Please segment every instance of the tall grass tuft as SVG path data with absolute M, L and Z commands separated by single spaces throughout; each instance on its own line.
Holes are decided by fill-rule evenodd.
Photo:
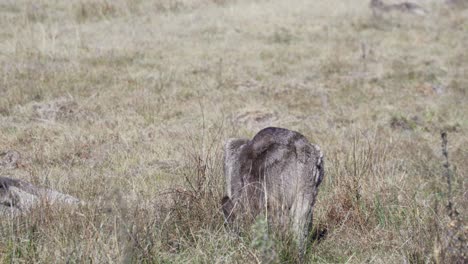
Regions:
M 444 217 L 448 219 L 442 223 L 436 221 L 438 232 L 435 234 L 434 257 L 436 263 L 467 263 L 468 259 L 468 233 L 467 226 L 462 216 L 457 209 L 452 197 L 452 184 L 454 176 L 449 162 L 448 141 L 448 133 L 444 131 L 441 134 L 442 143 L 441 145 L 443 160 L 443 178 L 445 178 L 447 186 L 447 190 L 445 194 L 446 202 L 445 200 L 446 205 L 444 209 Z

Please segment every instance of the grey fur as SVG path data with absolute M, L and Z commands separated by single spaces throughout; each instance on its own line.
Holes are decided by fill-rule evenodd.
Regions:
M 408 2 L 404 2 L 397 4 L 386 4 L 381 0 L 371 0 L 369 5 L 374 15 L 375 16 L 379 16 L 383 13 L 389 13 L 387 12 L 397 11 L 407 13 L 409 13 L 422 16 L 427 14 L 427 11 L 420 6 L 414 3 Z
M 291 228 L 297 239 L 300 253 L 304 253 L 307 238 L 312 222 L 313 211 L 318 189 L 324 175 L 324 165 L 323 154 L 318 146 L 311 143 L 300 133 L 282 128 L 268 127 L 257 133 L 252 140 L 244 139 L 229 139 L 225 145 L 224 170 L 226 180 L 227 194 L 222 201 L 222 206 L 226 221 L 231 222 L 236 218 L 245 215 L 256 216 L 264 211 L 268 217 L 268 221 L 282 228 Z
M 0 215 L 17 215 L 21 213 L 26 212 L 43 201 L 53 204 L 53 203 L 72 204 L 79 204 L 80 200 L 72 196 L 61 193 L 54 190 L 37 187 L 27 182 L 15 179 L 4 177 L 0 177 Z

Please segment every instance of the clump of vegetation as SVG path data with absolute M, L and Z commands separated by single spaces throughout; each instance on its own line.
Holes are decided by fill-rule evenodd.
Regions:
M 446 180 L 447 191 L 445 193 L 445 198 L 443 202 L 447 205 L 442 212 L 444 218 L 442 223 L 437 221 L 435 222 L 437 226 L 437 233 L 435 234 L 434 259 L 436 263 L 466 263 L 468 260 L 468 242 L 467 237 L 468 237 L 465 220 L 457 209 L 453 201 L 452 192 L 452 188 L 453 174 L 450 168 L 448 146 L 448 136 L 447 132 L 441 132 L 442 144 L 442 154 L 444 159 L 443 164 L 444 169 L 443 176 Z M 437 213 L 439 210 L 436 203 L 435 208 Z

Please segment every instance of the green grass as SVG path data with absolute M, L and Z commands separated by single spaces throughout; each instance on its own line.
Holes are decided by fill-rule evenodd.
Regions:
M 80 208 L 39 208 L 29 216 L 0 220 L 0 263 L 63 262 L 223 263 L 294 262 L 298 258 L 287 239 L 266 229 L 260 219 L 252 226 L 244 226 L 244 236 L 237 236 L 224 227 L 219 202 L 224 193 L 222 165 L 222 145 L 228 137 L 250 137 L 265 126 L 280 126 L 299 131 L 322 148 L 326 157 L 326 173 L 315 208 L 314 229 L 327 234 L 312 244 L 307 256 L 310 263 L 446 263 L 463 257 L 451 241 L 459 237 L 466 240 L 468 129 L 468 59 L 465 45 L 468 36 L 467 9 L 447 7 L 440 1 L 421 2 L 430 12 L 425 18 L 395 13 L 381 18 L 373 17 L 365 1 L 295 1 L 143 0 L 36 1 L 22 0 L 0 3 L 0 152 L 12 149 L 21 152 L 22 158 L 18 169 L 0 169 L 0 175 L 18 178 L 74 195 L 87 202 Z M 449 158 L 453 172 L 452 189 L 453 202 L 460 214 L 456 221 L 444 210 L 448 199 L 440 140 L 440 130 L 449 131 Z

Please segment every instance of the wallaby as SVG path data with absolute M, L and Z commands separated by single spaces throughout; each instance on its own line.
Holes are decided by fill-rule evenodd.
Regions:
M 237 219 L 247 216 L 254 218 L 263 212 L 267 216 L 268 222 L 292 232 L 297 241 L 301 258 L 306 248 L 308 235 L 312 224 L 313 210 L 319 186 L 324 176 L 324 159 L 323 154 L 318 146 L 310 143 L 304 136 L 297 132 L 282 128 L 268 127 L 257 133 L 253 139 L 229 139 L 225 145 L 224 158 L 224 171 L 227 187 L 227 195 L 222 200 L 222 207 L 227 223 L 231 223 Z

